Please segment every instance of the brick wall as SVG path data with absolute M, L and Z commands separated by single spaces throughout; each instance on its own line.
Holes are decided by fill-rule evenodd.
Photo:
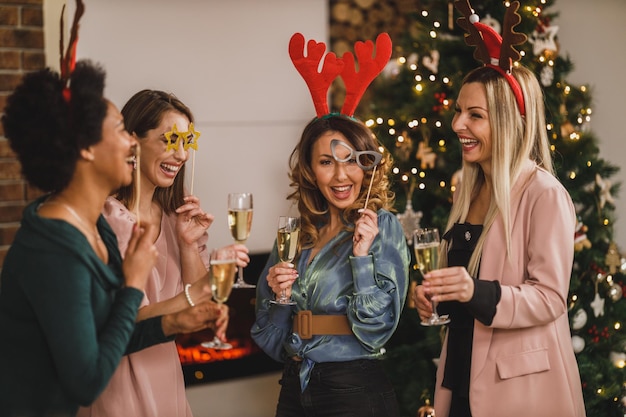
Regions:
M 0 0 L 0 112 L 4 111 L 7 97 L 20 81 L 24 73 L 43 68 L 45 64 L 43 24 L 43 0 Z M 12 242 L 20 221 L 23 208 L 30 201 L 40 193 L 28 185 L 20 175 L 20 166 L 7 141 L 0 123 L 0 269 L 3 263 L 7 250 Z

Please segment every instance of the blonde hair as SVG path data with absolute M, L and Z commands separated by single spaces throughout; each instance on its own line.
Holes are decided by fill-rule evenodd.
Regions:
M 315 118 L 305 127 L 300 140 L 292 152 L 290 159 L 290 174 L 291 186 L 295 190 L 286 198 L 297 203 L 301 219 L 301 228 L 300 243 L 303 248 L 314 247 L 319 237 L 319 227 L 327 222 L 328 210 L 328 203 L 317 186 L 314 172 L 312 166 L 312 153 L 314 145 L 323 134 L 330 131 L 339 132 L 344 135 L 354 149 L 360 151 L 380 151 L 378 142 L 371 131 L 360 121 L 346 116 L 333 114 L 320 118 Z M 371 170 L 365 172 L 359 195 L 353 204 L 345 209 L 341 214 L 344 225 L 344 230 L 353 230 L 355 222 L 360 215 L 358 211 L 364 205 L 371 178 L 373 176 L 368 208 L 374 211 L 383 208 L 392 211 L 395 198 L 394 193 L 390 190 L 388 174 L 392 166 L 392 160 L 389 152 L 384 152 L 382 160 L 378 165 L 375 172 Z
M 469 274 L 476 277 L 486 234 L 499 214 L 504 227 L 507 256 L 510 256 L 511 232 L 510 205 L 512 189 L 522 170 L 525 163 L 530 160 L 554 175 L 550 150 L 546 128 L 543 92 L 534 74 L 524 67 L 513 67 L 512 73 L 522 87 L 526 109 L 526 115 L 521 117 L 513 92 L 504 77 L 496 71 L 487 67 L 481 67 L 470 72 L 463 81 L 463 85 L 470 83 L 481 83 L 485 87 L 492 143 L 492 168 L 491 172 L 492 190 L 491 202 L 483 224 L 483 231 L 471 256 L 468 267 Z M 446 230 L 450 230 L 455 223 L 462 223 L 466 221 L 472 199 L 485 181 L 484 174 L 479 164 L 463 162 L 463 173 L 447 224 Z M 448 242 L 442 243 L 440 260 L 444 267 L 447 261 Z

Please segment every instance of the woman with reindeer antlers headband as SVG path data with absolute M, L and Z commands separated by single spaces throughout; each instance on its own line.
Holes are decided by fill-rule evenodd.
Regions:
M 451 317 L 437 370 L 434 405 L 437 417 L 495 416 L 585 416 L 585 410 L 577 364 L 571 344 L 567 301 L 574 249 L 575 213 L 572 201 L 564 187 L 554 176 L 546 128 L 542 91 L 534 73 L 514 62 L 521 57 L 512 46 L 525 42 L 525 36 L 512 30 L 522 19 L 517 13 L 519 2 L 512 2 L 505 13 L 502 36 L 486 25 L 480 23 L 467 0 L 456 0 L 455 5 L 463 15 L 457 23 L 468 32 L 465 43 L 476 47 L 475 56 L 485 64 L 465 76 L 457 101 L 452 126 L 459 138 L 463 153 L 463 178 L 456 193 L 440 251 L 441 268 L 426 275 L 424 284 L 417 287 L 412 295 L 422 319 L 431 315 L 429 297 L 439 302 L 439 310 Z
M 410 255 L 401 226 L 395 216 L 389 212 L 394 203 L 387 176 L 391 163 L 389 153 L 381 154 L 378 143 L 369 129 L 352 115 L 367 86 L 380 72 L 391 56 L 391 41 L 387 33 L 377 37 L 375 59 L 373 42 L 357 42 L 355 48 L 360 70 L 356 73 L 353 54 L 347 52 L 341 59 L 330 53 L 326 56 L 320 74 L 317 69 L 327 47 L 310 39 L 307 46 L 309 56 L 304 56 L 305 38 L 297 32 L 291 39 L 289 50 L 292 61 L 307 83 L 318 115 L 306 127 L 290 158 L 290 178 L 293 191 L 287 198 L 296 203 L 301 217 L 298 256 L 293 264 L 279 261 L 276 243 L 257 284 L 256 319 L 251 331 L 253 339 L 272 358 L 285 363 L 276 413 L 279 417 L 311 415 L 325 416 L 393 417 L 399 414 L 394 390 L 382 367 L 381 360 L 385 351 L 384 346 L 396 329 L 407 292 Z M 346 84 L 346 99 L 341 113 L 329 113 L 326 99 L 329 86 L 339 74 Z M 294 301 L 294 306 L 272 302 L 284 292 Z
M 219 314 L 217 305 L 203 304 L 183 311 L 136 322 L 137 312 L 149 274 L 159 255 L 153 243 L 156 235 L 154 228 L 140 226 L 133 229 L 124 259 L 119 252 L 117 238 L 101 214 L 106 198 L 115 190 L 130 183 L 133 175 L 137 143 L 125 130 L 123 118 L 117 108 L 103 96 L 105 73 L 100 67 L 88 61 L 75 62 L 78 21 L 84 10 L 82 2 L 78 1 L 67 54 L 61 56 L 61 74 L 45 69 L 27 74 L 8 100 L 2 120 L 6 135 L 21 164 L 23 174 L 30 184 L 47 193 L 24 208 L 21 226 L 4 261 L 1 279 L 0 304 L 0 414 L 4 417 L 47 416 L 74 416 L 79 406 L 93 402 L 106 386 L 124 354 L 171 340 L 177 332 L 190 332 L 203 329 L 214 323 Z

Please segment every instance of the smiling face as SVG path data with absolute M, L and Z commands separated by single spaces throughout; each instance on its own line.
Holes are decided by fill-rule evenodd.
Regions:
M 317 186 L 327 201 L 331 212 L 337 213 L 353 204 L 359 195 L 364 177 L 364 171 L 359 167 L 354 158 L 350 158 L 345 162 L 340 162 L 335 159 L 332 152 L 331 141 L 337 139 L 345 143 L 349 147 L 339 146 L 335 147 L 335 154 L 341 161 L 350 155 L 351 145 L 344 135 L 335 131 L 329 131 L 320 136 L 313 146 L 311 158 L 311 164 Z
M 132 182 L 134 167 L 134 147 L 137 142 L 125 129 L 122 115 L 114 104 L 107 102 L 107 113 L 102 125 L 102 140 L 90 147 L 93 154 L 93 164 L 99 172 L 99 177 L 110 179 L 112 190 L 115 190 Z
M 151 184 L 155 187 L 167 188 L 172 185 L 181 168 L 187 160 L 189 155 L 187 150 L 185 150 L 181 139 L 178 148 L 168 150 L 168 140 L 166 136 L 172 131 L 175 125 L 178 132 L 184 132 L 189 130 L 190 121 L 187 117 L 180 113 L 175 111 L 169 111 L 164 113 L 160 123 L 155 129 L 149 130 L 141 141 L 141 170 L 142 184 Z
M 452 127 L 454 131 L 458 136 L 461 143 L 464 161 L 470 163 L 476 163 L 481 165 L 483 171 L 490 172 L 492 155 L 492 143 L 491 128 L 489 118 L 486 90 L 483 84 L 476 82 L 463 84 L 459 94 L 456 105 L 455 114 L 452 123 Z

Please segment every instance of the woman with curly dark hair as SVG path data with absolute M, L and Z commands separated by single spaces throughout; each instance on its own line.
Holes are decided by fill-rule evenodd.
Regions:
M 410 255 L 400 223 L 391 212 L 394 196 L 389 189 L 388 174 L 392 164 L 388 153 L 381 154 L 376 139 L 365 125 L 352 117 L 338 114 L 330 114 L 312 120 L 305 128 L 300 141 L 292 152 L 290 162 L 291 187 L 295 188 L 288 198 L 296 203 L 301 217 L 300 253 L 294 264 L 279 261 L 276 243 L 257 285 L 256 320 L 251 331 L 253 339 L 269 355 L 277 361 L 285 362 L 276 416 L 303 416 L 313 409 L 318 416 L 357 415 L 362 416 L 395 416 L 398 412 L 394 390 L 382 367 L 381 360 L 385 351 L 384 347 L 396 329 L 407 292 Z M 273 302 L 283 291 L 296 302 L 294 307 Z
M 182 313 L 155 317 L 136 323 L 137 310 L 142 300 L 144 287 L 158 254 L 153 243 L 157 235 L 151 227 L 134 227 L 124 259 L 119 252 L 117 238 L 101 213 L 106 199 L 111 193 L 132 181 L 137 143 L 125 130 L 123 118 L 117 108 L 103 96 L 105 73 L 101 68 L 87 61 L 79 61 L 67 80 L 48 69 L 28 74 L 9 98 L 2 120 L 6 135 L 22 166 L 27 182 L 47 193 L 25 208 L 21 225 L 4 262 L 1 278 L 0 307 L 0 416 L 74 416 L 79 405 L 86 405 L 95 400 L 105 387 L 124 354 L 173 339 L 176 332 L 201 330 L 218 316 L 218 310 L 210 304 L 199 305 Z

